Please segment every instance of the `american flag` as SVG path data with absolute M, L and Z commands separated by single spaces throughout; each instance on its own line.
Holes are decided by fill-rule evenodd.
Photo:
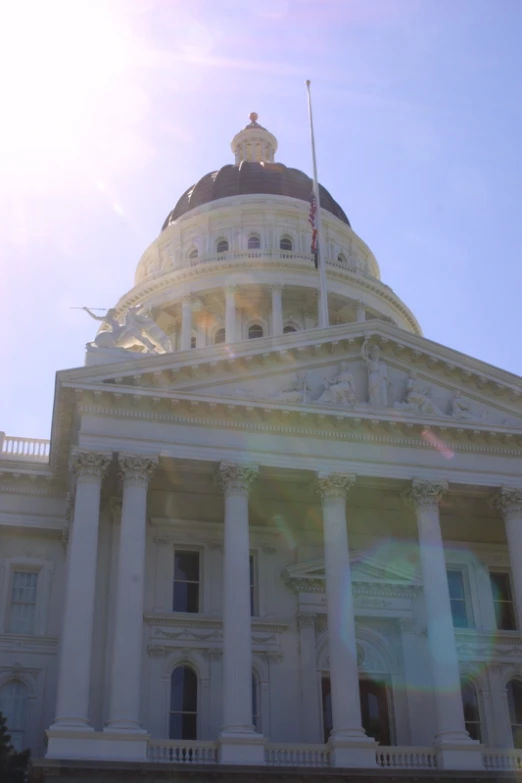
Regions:
M 316 219 L 317 211 L 317 202 L 314 191 L 312 192 L 310 202 L 310 208 L 308 220 L 312 228 L 311 252 L 314 258 L 314 264 L 317 269 L 318 267 L 318 251 Z

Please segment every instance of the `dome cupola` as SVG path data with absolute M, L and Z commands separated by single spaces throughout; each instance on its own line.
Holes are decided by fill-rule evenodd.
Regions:
M 258 113 L 252 112 L 249 117 L 251 121 L 245 128 L 234 136 L 231 143 L 231 147 L 235 157 L 235 165 L 238 166 L 244 161 L 262 163 L 274 163 L 276 153 L 278 146 L 277 139 L 267 130 L 258 123 Z

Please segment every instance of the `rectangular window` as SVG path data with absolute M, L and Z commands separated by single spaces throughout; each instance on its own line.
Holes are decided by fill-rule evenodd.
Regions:
M 200 567 L 199 562 L 199 552 L 196 551 L 176 550 L 174 558 L 173 611 L 195 613 L 199 612 Z
M 26 634 L 34 634 L 34 629 L 35 611 L 37 594 L 38 572 L 34 571 L 24 571 L 14 570 L 12 576 L 11 601 L 9 619 L 9 630 L 11 633 Z
M 250 604 L 251 616 L 256 616 L 258 613 L 257 603 L 257 599 L 256 558 L 254 554 L 250 554 L 249 560 L 250 582 Z
M 472 627 L 471 614 L 469 610 L 465 586 L 464 574 L 460 569 L 447 569 L 447 575 L 453 623 L 454 627 L 461 628 Z
M 502 630 L 516 630 L 516 626 L 510 576 L 508 572 L 503 572 L 491 571 L 490 575 L 497 629 Z

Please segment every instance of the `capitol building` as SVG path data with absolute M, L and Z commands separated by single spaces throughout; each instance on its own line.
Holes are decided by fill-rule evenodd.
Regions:
M 209 779 L 342 776 L 346 779 L 499 780 L 522 766 L 522 379 L 425 338 L 414 313 L 381 278 L 380 265 L 333 196 L 320 186 L 321 245 L 328 296 L 320 296 L 320 275 L 310 249 L 311 178 L 276 161 L 277 139 L 254 115 L 233 138 L 228 163 L 201 178 L 181 195 L 137 265 L 134 285 L 107 313 L 86 311 L 93 328 L 82 366 L 57 372 L 50 442 L 10 435 L 6 410 L 0 434 L 0 710 L 6 717 L 15 747 L 31 749 L 35 779 L 46 781 Z

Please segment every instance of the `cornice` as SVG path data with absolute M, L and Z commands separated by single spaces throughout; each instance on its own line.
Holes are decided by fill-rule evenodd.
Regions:
M 195 614 L 190 617 L 186 614 L 176 613 L 145 613 L 144 618 L 147 624 L 153 627 L 170 627 L 186 629 L 198 629 L 215 630 L 222 629 L 223 623 L 221 617 L 215 616 L 208 616 Z M 276 620 L 253 617 L 251 619 L 252 630 L 256 632 L 265 633 L 281 633 L 290 627 L 290 621 L 282 620 Z
M 29 635 L 9 634 L 5 633 L 0 635 L 0 651 L 5 653 L 9 652 L 30 653 L 57 653 L 59 641 L 56 637 Z
M 494 629 L 490 632 L 472 629 L 460 630 L 455 629 L 456 647 L 458 657 L 463 660 L 477 660 L 490 662 L 494 659 L 520 660 L 522 653 L 522 639 L 518 633 L 508 632 L 500 632 Z

